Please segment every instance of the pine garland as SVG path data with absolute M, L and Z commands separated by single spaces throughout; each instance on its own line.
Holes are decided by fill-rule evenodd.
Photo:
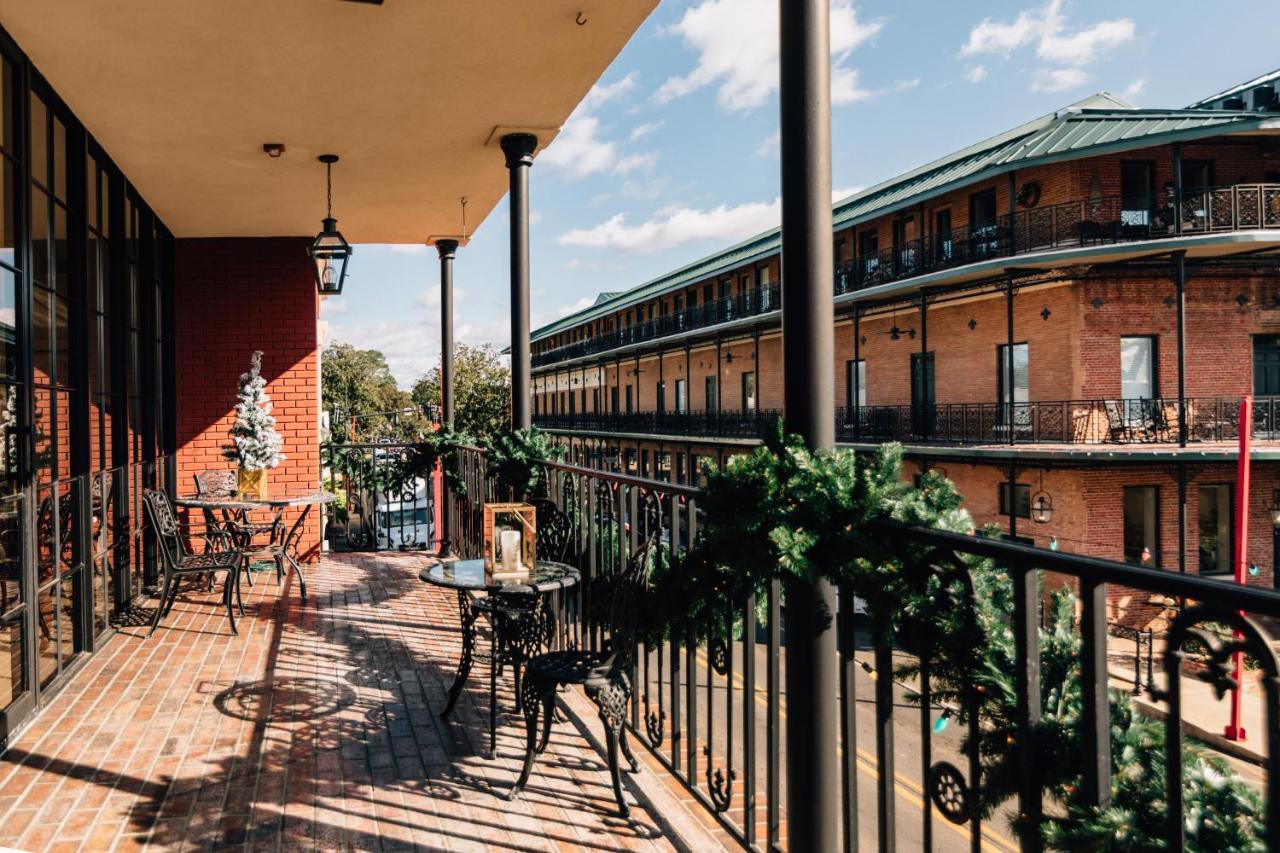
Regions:
M 499 486 L 509 490 L 516 500 L 523 500 L 529 495 L 535 492 L 542 483 L 544 473 L 541 463 L 562 459 L 567 450 L 555 442 L 551 436 L 535 428 L 514 430 L 505 430 L 488 437 L 484 442 L 486 473 L 495 478 Z
M 966 704 L 977 688 L 982 768 L 980 812 L 988 816 L 1016 795 L 1019 749 L 1017 738 L 1012 579 L 989 561 L 969 557 L 964 565 L 975 591 L 972 606 L 961 583 L 944 585 L 935 578 L 923 592 L 912 585 L 903 570 L 903 561 L 924 556 L 918 545 L 892 551 L 864 532 L 867 522 L 879 518 L 958 532 L 972 531 L 972 523 L 951 483 L 935 472 L 924 474 L 920 490 L 909 487 L 901 476 L 901 447 L 885 444 L 869 459 L 848 451 L 812 452 L 780 430 L 753 453 L 731 458 L 722 469 L 710 469 L 701 502 L 706 520 L 698 540 L 685 556 L 657 567 L 644 611 L 653 618 L 644 632 L 651 641 L 666 636 L 735 636 L 734 615 L 753 592 L 762 601 L 772 579 L 821 578 L 849 585 L 878 612 L 876 640 L 920 656 L 923 635 L 951 639 L 935 645 L 930 656 L 932 702 L 959 709 L 959 722 L 967 722 Z M 1107 810 L 1091 807 L 1083 799 L 1081 642 L 1074 623 L 1075 597 L 1065 589 L 1052 597 L 1051 623 L 1040 631 L 1042 718 L 1026 747 L 1034 751 L 1048 813 L 1037 828 L 1012 823 L 1014 833 L 1038 832 L 1049 849 L 1136 851 L 1163 850 L 1165 746 L 1163 724 L 1135 714 L 1125 694 L 1111 692 L 1112 804 Z M 1264 851 L 1263 798 L 1233 773 L 1225 762 L 1194 745 L 1184 746 L 1184 823 L 1188 851 Z M 895 675 L 910 678 L 916 667 L 901 667 Z
M 256 351 L 251 355 L 250 370 L 240 376 L 238 398 L 235 408 L 235 420 L 229 432 L 231 444 L 224 446 L 224 457 L 245 471 L 254 471 L 277 467 L 286 457 L 281 451 L 283 439 L 275 429 L 276 420 L 271 413 L 273 407 L 266 390 L 267 381 L 261 376 L 262 351 Z

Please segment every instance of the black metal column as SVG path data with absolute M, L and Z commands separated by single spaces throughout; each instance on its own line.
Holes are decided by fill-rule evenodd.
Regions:
M 453 265 L 459 241 L 447 239 L 435 241 L 440 263 L 441 308 L 441 421 L 445 426 L 452 426 L 454 422 L 454 349 L 453 320 Z
M 799 434 L 811 448 L 826 449 L 834 446 L 834 409 L 830 383 L 833 360 L 833 260 L 830 174 L 830 64 L 828 0 L 792 0 L 783 4 L 780 20 L 780 82 L 782 225 L 782 320 L 784 368 L 784 411 L 789 431 Z M 826 580 L 794 581 L 787 583 L 787 819 L 789 848 L 798 851 L 834 850 L 838 846 L 841 791 L 839 767 L 837 698 L 839 689 L 834 587 Z
M 527 429 L 532 425 L 529 403 L 531 358 L 530 351 L 529 283 L 529 226 L 528 173 L 537 145 L 537 137 L 527 133 L 515 133 L 502 136 L 501 145 L 509 172 L 511 315 L 511 365 L 512 387 L 511 423 L 513 429 Z
M 1185 447 L 1188 439 L 1187 405 L 1185 384 L 1186 366 L 1185 362 L 1186 274 L 1185 250 L 1174 252 L 1176 299 L 1176 339 L 1177 361 L 1177 390 L 1179 402 L 1178 421 L 1179 447 Z
M 1007 400 L 1004 406 L 1008 435 L 1008 444 L 1016 444 L 1016 433 L 1014 428 L 1015 406 L 1014 386 L 1015 382 L 1013 349 L 1014 343 L 1014 286 L 1012 276 L 1007 276 L 1006 283 L 1006 349 L 1004 355 L 1005 396 Z M 1010 501 L 1013 498 L 1011 485 Z
M 855 422 L 854 429 L 855 439 L 861 439 L 861 426 L 862 414 L 860 410 L 860 400 L 862 395 L 860 370 L 861 356 L 860 348 L 861 344 L 860 326 L 861 318 L 861 309 L 860 304 L 855 303 L 853 317 L 853 356 L 854 360 L 852 388 L 852 398 L 849 402 L 851 412 Z

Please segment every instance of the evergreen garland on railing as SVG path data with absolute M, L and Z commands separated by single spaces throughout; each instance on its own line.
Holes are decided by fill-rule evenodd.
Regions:
M 507 490 L 517 500 L 522 500 L 535 493 L 542 484 L 545 476 L 542 463 L 561 460 L 566 455 L 566 448 L 556 443 L 551 435 L 532 427 L 527 429 L 504 430 L 484 439 L 482 445 L 485 452 L 486 474 L 494 478 L 500 488 Z
M 965 700 L 976 686 L 980 696 L 981 813 L 989 814 L 1016 794 L 1018 759 L 1014 645 L 1010 622 L 1013 611 L 1013 581 L 989 561 L 972 556 L 964 561 L 974 588 L 972 608 L 958 587 L 944 588 L 935 580 L 924 593 L 909 584 L 903 563 L 925 556 L 920 545 L 893 552 L 868 529 L 868 522 L 885 519 L 956 532 L 972 531 L 973 525 L 951 483 L 935 472 L 926 473 L 918 490 L 902 479 L 900 446 L 883 444 L 869 459 L 846 450 L 813 452 L 780 429 L 759 448 L 707 471 L 707 484 L 699 501 L 705 520 L 698 540 L 687 554 L 656 566 L 648 601 L 636 604 L 651 616 L 645 638 L 735 636 L 734 617 L 751 593 L 763 602 L 772 579 L 825 579 L 850 586 L 878 612 L 877 639 L 919 655 L 919 637 L 903 627 L 929 624 L 937 637 L 962 637 L 977 626 L 978 643 L 940 642 L 930 657 L 932 702 L 958 709 L 957 720 L 966 723 Z M 1040 631 L 1042 716 L 1030 744 L 1046 799 L 1054 800 L 1036 831 L 1013 822 L 1013 832 L 1038 831 L 1050 849 L 1146 851 L 1164 847 L 1164 724 L 1134 714 L 1125 694 L 1111 692 L 1112 806 L 1102 810 L 1088 804 L 1080 791 L 1082 748 L 1081 642 L 1074 623 L 1075 596 L 1065 589 L 1054 595 L 1051 624 Z M 1265 850 L 1262 799 L 1220 759 L 1195 746 L 1185 746 L 1183 785 L 1187 850 Z M 903 667 L 896 675 L 911 677 L 912 667 Z

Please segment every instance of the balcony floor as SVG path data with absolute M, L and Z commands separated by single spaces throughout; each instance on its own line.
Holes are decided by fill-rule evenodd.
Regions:
M 0 846 L 24 849 L 398 849 L 667 849 L 680 842 L 643 782 L 626 784 L 635 802 L 632 821 L 616 819 L 606 764 L 573 721 L 559 722 L 523 799 L 510 804 L 499 796 L 516 777 L 523 746 L 523 724 L 510 714 L 499 721 L 498 759 L 487 760 L 487 666 L 479 662 L 451 723 L 438 720 L 460 644 L 455 599 L 417 580 L 422 555 L 331 555 L 309 570 L 310 602 L 301 605 L 292 579 L 282 588 L 265 572 L 246 596 L 247 614 L 233 638 L 214 594 L 184 590 L 165 624 L 149 642 L 144 627 L 124 627 L 13 741 L 0 759 Z M 511 706 L 510 684 L 501 704 Z

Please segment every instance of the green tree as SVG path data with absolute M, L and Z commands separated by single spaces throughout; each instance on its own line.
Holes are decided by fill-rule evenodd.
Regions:
M 462 343 L 454 348 L 454 379 L 455 427 L 461 432 L 480 438 L 492 436 L 509 426 L 511 382 L 509 369 L 498 351 L 491 345 L 471 346 Z M 435 408 L 441 405 L 441 368 L 438 364 L 415 383 L 412 393 L 413 402 L 422 408 Z
M 330 441 L 414 441 L 427 429 L 427 423 L 411 395 L 398 387 L 383 354 L 376 350 L 360 350 L 347 343 L 333 342 L 322 352 L 322 408 L 330 413 Z M 355 422 L 355 435 L 351 434 L 353 418 Z

